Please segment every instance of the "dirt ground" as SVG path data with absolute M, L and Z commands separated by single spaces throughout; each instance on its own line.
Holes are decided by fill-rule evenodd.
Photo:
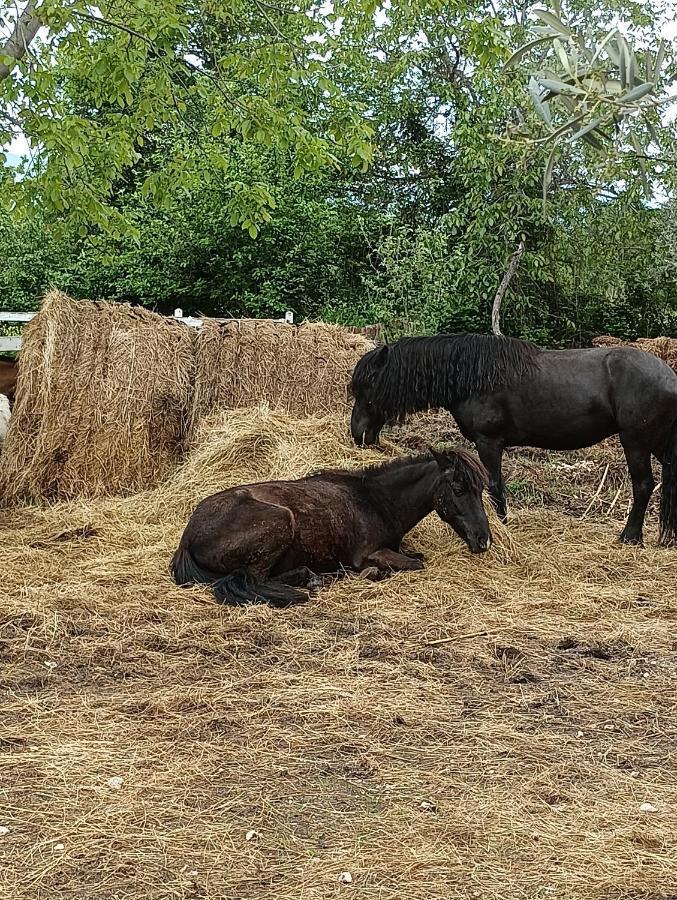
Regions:
M 187 465 L 158 489 L 136 497 L 0 511 L 0 698 L 0 896 L 13 900 L 164 900 L 377 898 L 383 900 L 454 900 L 458 898 L 584 898 L 588 900 L 677 899 L 677 552 L 657 548 L 655 515 L 648 524 L 646 549 L 621 547 L 614 542 L 629 501 L 622 466 L 613 446 L 579 454 L 519 454 L 507 462 L 513 512 L 507 530 L 494 521 L 495 544 L 488 555 L 475 557 L 433 516 L 414 532 L 409 545 L 426 553 L 427 568 L 375 584 L 354 578 L 333 584 L 306 605 L 286 611 L 220 608 L 205 589 L 179 590 L 166 575 L 169 558 L 195 501 L 219 487 L 263 477 L 298 476 L 322 464 L 360 465 L 380 457 L 352 448 L 342 423 L 298 421 L 262 410 L 213 422 Z

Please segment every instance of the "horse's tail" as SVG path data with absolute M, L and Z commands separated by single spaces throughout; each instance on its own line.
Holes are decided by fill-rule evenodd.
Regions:
M 677 418 L 671 428 L 663 455 L 662 478 L 662 487 L 660 507 L 660 542 L 665 545 L 673 545 L 677 543 Z
M 215 597 L 220 603 L 236 606 L 240 606 L 255 603 L 265 603 L 280 608 L 307 601 L 309 597 L 309 592 L 280 583 L 261 581 L 245 571 L 239 570 L 223 575 L 212 572 L 200 566 L 186 547 L 181 544 L 171 560 L 170 569 L 176 583 L 182 586 L 194 584 L 207 584 L 211 586 Z

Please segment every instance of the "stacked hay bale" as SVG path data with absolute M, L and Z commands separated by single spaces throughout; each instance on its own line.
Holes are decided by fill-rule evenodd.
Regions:
M 14 415 L 0 462 L 0 496 L 6 504 L 30 500 L 136 493 L 160 482 L 182 456 L 203 419 L 219 408 L 251 407 L 265 400 L 271 407 L 302 416 L 347 412 L 347 386 L 354 364 L 373 344 L 367 339 L 331 325 L 305 324 L 299 327 L 247 320 L 223 324 L 208 319 L 197 331 L 180 322 L 126 305 L 74 300 L 54 290 L 47 295 L 41 310 L 25 330 Z
M 240 320 L 221 323 L 207 319 L 196 334 L 196 363 L 192 412 L 192 428 L 196 427 L 203 418 L 215 409 L 248 407 L 265 400 L 275 409 L 284 410 L 299 417 L 345 411 L 347 406 L 347 387 L 354 365 L 363 354 L 373 347 L 373 343 L 363 336 L 333 325 L 306 322 L 298 327 L 257 320 Z
M 650 338 L 640 338 L 635 342 L 627 342 L 612 336 L 604 335 L 592 339 L 593 346 L 602 347 L 627 346 L 643 350 L 663 360 L 675 371 L 677 371 L 677 338 L 664 337 Z

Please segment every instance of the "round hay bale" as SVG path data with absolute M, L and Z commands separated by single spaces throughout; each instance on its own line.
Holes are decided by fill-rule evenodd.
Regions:
M 27 500 L 49 500 L 136 493 L 160 482 L 181 458 L 192 435 L 215 409 L 251 407 L 262 402 L 298 416 L 334 414 L 344 417 L 348 408 L 347 387 L 356 361 L 374 345 L 363 336 L 332 325 L 307 323 L 299 327 L 251 319 L 223 323 L 206 319 L 198 332 L 178 321 L 124 304 L 73 300 L 57 290 L 48 293 L 39 312 L 26 329 L 19 367 L 18 397 L 0 465 L 0 494 L 6 506 Z
M 194 358 L 192 333 L 185 325 L 128 305 L 75 301 L 58 291 L 50 291 L 45 298 L 41 310 L 25 330 L 19 369 L 16 403 L 0 467 L 0 486 L 5 502 L 101 495 L 108 493 L 134 493 L 158 482 L 170 469 L 183 450 L 190 407 Z
M 613 336 L 603 335 L 592 339 L 592 345 L 596 347 L 609 347 L 624 346 L 650 353 L 664 361 L 677 372 L 677 338 L 661 336 L 656 338 L 639 338 L 633 342 L 627 342 Z
M 665 361 L 671 348 L 672 339 L 667 337 L 658 337 L 656 338 L 641 338 L 637 339 L 636 344 L 647 352 Z

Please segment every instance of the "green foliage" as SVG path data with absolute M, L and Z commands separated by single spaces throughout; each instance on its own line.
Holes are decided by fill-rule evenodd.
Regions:
M 674 209 L 652 210 L 642 198 L 642 174 L 630 131 L 603 152 L 585 139 L 598 140 L 591 93 L 574 141 L 572 127 L 552 137 L 573 115 L 567 104 L 582 100 L 542 81 L 566 83 L 564 55 L 570 63 L 577 39 L 540 33 L 531 42 L 524 21 L 503 27 L 513 14 L 513 6 L 395 0 L 386 7 L 349 0 L 320 13 L 314 4 L 202 3 L 190 10 L 169 0 L 90 7 L 77 0 L 65 10 L 54 0 L 46 8 L 54 48 L 31 45 L 31 62 L 20 61 L 0 86 L 0 108 L 17 115 L 38 154 L 19 182 L 6 171 L 0 190 L 7 213 L 0 217 L 0 289 L 4 308 L 31 308 L 45 288 L 53 283 L 77 296 L 120 298 L 158 310 L 210 314 L 311 317 L 355 324 L 383 323 L 393 335 L 410 329 L 488 331 L 493 297 L 519 241 L 526 247 L 503 304 L 503 331 L 553 345 L 584 343 L 596 332 L 629 337 L 677 330 L 677 277 Z M 674 150 L 675 126 L 660 121 L 655 111 L 645 116 L 661 139 L 641 165 L 671 193 L 677 168 L 665 161 Z M 578 7 L 575 25 L 595 38 L 598 21 L 617 14 L 650 31 L 651 20 L 614 2 L 608 6 Z M 518 71 L 537 72 L 529 88 L 504 65 L 511 55 Z M 627 100 L 635 86 L 627 82 L 623 103 L 646 106 L 653 94 Z M 660 69 L 669 77 L 675 64 L 666 47 Z M 542 202 L 545 165 L 550 199 L 546 215 Z M 547 57 L 552 77 L 541 72 Z
M 115 203 L 120 179 L 137 166 L 147 144 L 176 130 L 191 132 L 191 149 L 175 154 L 169 178 L 149 173 L 143 190 L 161 206 L 169 195 L 177 196 L 206 175 L 227 178 L 233 139 L 286 152 L 295 177 L 344 164 L 364 169 L 372 159 L 371 128 L 360 101 L 343 93 L 318 50 L 327 51 L 334 63 L 348 64 L 352 53 L 350 35 L 336 29 L 334 13 L 324 12 L 311 0 L 280 6 L 257 0 L 204 0 L 187 5 L 176 0 L 143 0 L 130 6 L 125 0 L 111 0 L 102 7 L 78 0 L 65 5 L 59 0 L 43 0 L 36 11 L 48 34 L 48 39 L 34 38 L 26 55 L 12 64 L 9 75 L 0 81 L 0 145 L 19 131 L 29 140 L 33 153 L 18 179 L 6 169 L 0 180 L 0 197 L 5 210 L 29 213 L 38 208 L 68 221 L 83 233 L 92 226 L 119 236 L 134 234 L 132 225 Z M 268 194 L 232 183 L 229 198 L 233 221 L 254 237 L 270 208 Z M 351 0 L 346 5 L 352 16 L 360 16 L 366 7 L 364 0 Z
M 599 10 L 600 15 L 594 18 L 575 8 L 568 24 L 558 0 L 554 0 L 553 11 L 535 6 L 531 11 L 536 23 L 527 28 L 528 40 L 511 55 L 504 68 L 509 72 L 521 63 L 530 73 L 528 91 L 537 123 L 521 116 L 518 124 L 508 124 L 507 132 L 509 141 L 534 149 L 547 150 L 543 179 L 543 200 L 544 206 L 551 186 L 555 161 L 564 153 L 578 153 L 577 141 L 581 141 L 593 150 L 592 161 L 608 175 L 610 165 L 629 158 L 646 197 L 650 199 L 653 189 L 652 178 L 661 178 L 664 159 L 659 136 L 661 107 L 674 99 L 664 90 L 671 80 L 669 70 L 675 57 L 672 51 L 666 61 L 666 42 L 656 36 L 654 12 L 648 7 L 649 16 L 634 24 L 646 27 L 629 27 L 627 36 L 616 22 L 616 10 Z M 670 134 L 668 144 L 674 143 Z

